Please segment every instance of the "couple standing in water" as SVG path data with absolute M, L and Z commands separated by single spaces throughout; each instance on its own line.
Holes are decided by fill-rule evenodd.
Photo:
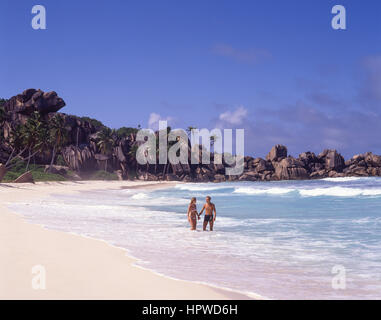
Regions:
M 191 226 L 191 230 L 196 230 L 197 222 L 200 218 L 200 217 L 205 209 L 205 213 L 203 225 L 203 230 L 206 231 L 206 228 L 209 222 L 210 230 L 211 231 L 213 231 L 213 228 L 214 222 L 216 218 L 216 210 L 215 205 L 211 202 L 211 198 L 212 197 L 208 196 L 206 198 L 206 202 L 203 207 L 200 213 L 198 215 L 196 204 L 196 198 L 194 197 L 192 198 L 190 203 L 188 207 L 188 220 Z

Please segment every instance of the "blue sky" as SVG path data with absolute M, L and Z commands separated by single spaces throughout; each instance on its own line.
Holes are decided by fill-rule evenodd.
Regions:
M 293 155 L 309 150 L 319 153 L 323 148 L 336 148 L 346 156 L 367 151 L 381 153 L 380 131 L 381 117 L 381 2 L 373 0 L 357 1 L 293 0 L 261 1 L 193 0 L 110 1 L 2 0 L 0 4 L 0 34 L 1 38 L 0 63 L 2 74 L 0 78 L 0 97 L 8 98 L 28 88 L 39 88 L 45 91 L 55 90 L 66 102 L 65 113 L 95 117 L 111 127 L 149 125 L 149 120 L 168 119 L 171 126 L 184 128 L 190 125 L 202 128 L 244 128 L 246 132 L 246 154 L 263 157 L 275 143 L 285 144 Z M 345 5 L 347 12 L 347 31 L 331 29 L 331 8 L 336 4 Z M 47 30 L 32 30 L 31 25 L 31 8 L 37 4 L 45 5 L 47 12 Z

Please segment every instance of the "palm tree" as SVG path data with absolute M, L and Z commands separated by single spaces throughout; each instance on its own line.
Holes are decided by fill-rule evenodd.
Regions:
M 136 155 L 138 148 L 138 146 L 135 142 L 130 148 L 130 150 L 128 152 L 128 157 L 129 163 L 133 169 L 133 172 L 135 172 L 135 175 L 134 175 L 136 178 L 137 166 Z
M 156 175 L 157 169 L 157 160 L 159 153 L 159 148 L 158 135 L 156 138 L 156 146 L 155 150 L 152 149 L 150 145 L 146 147 L 146 149 L 144 153 L 146 160 L 147 158 L 146 169 L 146 175 L 145 180 L 148 180 L 148 176 L 150 163 L 149 163 L 148 159 L 150 152 L 154 152 L 155 154 L 155 163 L 154 172 Z M 135 153 L 136 155 L 136 152 Z
M 191 138 L 192 130 L 197 129 L 197 127 L 189 126 L 188 126 L 186 130 L 186 132 L 187 132 L 189 137 Z
M 115 144 L 114 135 L 115 137 L 115 130 L 112 130 L 108 128 L 104 128 L 103 130 L 99 132 L 97 145 L 99 148 L 102 154 L 106 155 L 110 155 Z M 105 171 L 107 171 L 108 161 L 106 158 Z
M 50 120 L 49 125 L 50 141 L 50 145 L 53 145 L 52 157 L 49 170 L 50 171 L 54 163 L 55 157 L 57 152 L 60 152 L 65 144 L 67 143 L 68 139 L 68 130 L 66 126 L 65 127 L 65 122 L 63 117 L 58 115 L 56 115 Z
M 5 111 L 4 106 L 7 100 L 0 98 L 0 123 L 1 121 L 1 116 L 4 116 L 5 115 Z
M 28 171 L 30 160 L 33 157 L 44 148 L 47 144 L 47 140 L 49 136 L 46 123 L 41 120 L 41 116 L 38 112 L 34 112 L 32 116 L 28 119 L 25 125 L 21 128 L 21 132 L 23 143 L 26 147 L 28 151 L 28 161 L 26 171 Z
M 4 108 L 3 105 L 5 101 L 6 100 L 0 99 L 0 139 L 4 139 L 4 128 L 3 128 L 5 120 L 6 120 L 6 113 Z
M 213 147 L 215 143 L 219 138 L 217 135 L 214 135 L 210 136 L 211 147 L 212 146 Z
M 150 150 L 149 147 L 145 150 L 144 154 L 146 159 L 147 159 L 146 168 L 146 173 L 145 180 L 148 180 L 149 163 L 148 161 L 149 151 Z
M 9 164 L 11 163 L 13 159 L 20 157 L 26 150 L 27 149 L 24 145 L 23 137 L 21 129 L 21 125 L 18 125 L 15 129 L 10 132 L 10 136 L 7 139 L 7 143 L 10 147 L 12 150 L 5 164 L 6 168 L 9 169 L 13 166 Z
M 0 108 L 0 125 L 2 125 L 5 120 L 5 111 L 3 107 L 1 105 Z
M 188 126 L 188 129 L 187 127 L 186 131 L 188 135 L 191 146 L 192 146 L 192 143 L 196 143 L 197 142 L 192 140 L 194 140 L 194 136 L 192 130 L 198 129 L 196 128 L 198 127 Z M 198 145 L 198 142 L 197 143 Z
M 165 177 L 168 173 L 169 169 L 168 161 L 168 157 L 167 156 L 167 160 L 164 166 L 162 174 L 163 178 L 164 181 Z M 172 142 L 167 143 L 167 155 L 168 153 L 168 152 L 170 148 L 170 147 L 176 143 L 175 141 L 170 141 Z M 171 129 L 171 128 L 169 125 L 167 128 L 167 136 L 170 133 Z

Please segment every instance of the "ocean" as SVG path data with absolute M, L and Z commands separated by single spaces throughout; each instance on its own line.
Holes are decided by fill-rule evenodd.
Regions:
M 334 178 L 310 181 L 208 183 L 179 184 L 171 188 L 146 191 L 142 189 L 81 192 L 73 195 L 54 195 L 42 200 L 9 204 L 10 209 L 23 214 L 28 221 L 43 225 L 50 229 L 59 230 L 101 239 L 115 246 L 125 248 L 130 255 L 138 259 L 136 265 L 169 277 L 203 283 L 248 294 L 254 297 L 273 299 L 381 299 L 381 178 Z M 214 232 L 202 232 L 202 219 L 198 223 L 196 232 L 190 231 L 186 215 L 187 207 L 191 197 L 197 197 L 197 207 L 200 212 L 206 195 L 210 195 L 218 211 Z

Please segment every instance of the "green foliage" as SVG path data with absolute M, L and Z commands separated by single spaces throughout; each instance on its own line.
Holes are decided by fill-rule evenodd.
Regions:
M 10 171 L 16 172 L 20 172 L 21 174 L 25 172 L 25 162 L 23 160 L 16 158 L 9 163 L 12 165 L 12 170 Z
M 103 170 L 99 170 L 99 171 L 94 172 L 87 178 L 90 180 L 118 180 L 118 177 L 116 173 L 111 173 Z
M 28 149 L 33 150 L 41 150 L 45 148 L 49 145 L 49 137 L 50 139 L 48 124 L 44 121 L 42 121 L 41 116 L 38 112 L 34 112 L 30 118 L 29 118 L 24 126 L 21 126 L 21 134 L 24 145 L 28 147 Z
M 216 142 L 217 141 L 219 140 L 219 136 L 215 135 L 211 135 L 210 138 L 210 142 L 211 146 L 215 147 L 214 146 Z
M 0 108 L 4 109 L 3 108 L 7 100 L 2 98 L 0 98 Z
M 127 127 L 122 127 L 116 130 L 116 134 L 118 138 L 123 138 L 127 137 L 132 134 L 136 135 L 138 131 L 138 129 L 137 128 Z
M 115 145 L 115 140 L 114 138 L 115 134 L 115 130 L 112 130 L 108 128 L 104 128 L 103 130 L 99 132 L 97 140 L 97 145 L 102 153 L 106 155 L 108 155 L 111 153 L 112 149 Z
M 4 131 L 3 129 L 5 117 L 5 113 L 3 108 L 1 106 L 0 108 L 0 142 L 2 142 L 4 138 Z
M 128 153 L 129 156 L 133 158 L 137 157 L 136 156 L 136 153 L 138 149 L 138 145 L 134 144 L 135 145 L 132 145 Z
M 186 132 L 187 132 L 189 137 L 190 137 L 192 133 L 192 129 L 193 130 L 198 128 L 192 126 L 188 126 L 186 130 Z
M 61 175 L 47 172 L 46 173 L 42 171 L 38 170 L 36 171 L 32 171 L 32 174 L 33 178 L 36 182 L 41 181 L 66 181 L 67 179 Z
M 44 170 L 45 167 L 43 166 L 31 164 L 28 169 L 32 171 L 33 180 L 37 181 L 66 181 L 65 177 L 58 174 L 45 173 Z M 16 179 L 26 171 L 26 163 L 19 159 L 13 159 L 11 163 L 13 166 L 6 174 L 2 182 L 11 182 Z
M 55 162 L 57 166 L 58 165 L 63 166 L 67 166 L 67 165 L 62 155 L 58 155 Z
M 63 117 L 57 114 L 47 122 L 38 112 L 34 112 L 24 125 L 19 125 L 11 131 L 10 136 L 8 140 L 17 155 L 18 152 L 22 153 L 23 150 L 27 150 L 29 155 L 46 150 L 53 150 L 52 163 L 54 163 L 54 158 L 56 153 L 62 150 L 62 147 L 67 143 L 69 132 L 65 125 Z
M 64 118 L 57 114 L 49 121 L 49 147 L 54 149 L 53 150 L 52 155 L 51 164 L 53 164 L 55 159 L 56 153 L 61 151 L 64 146 L 66 145 L 69 138 L 69 130 L 66 128 Z
M 5 183 L 9 183 L 13 181 L 19 177 L 19 176 L 23 173 L 19 174 L 16 172 L 12 171 L 8 171 L 3 178 L 2 182 Z
M 0 134 L 2 135 L 3 132 L 2 127 L 5 120 L 6 113 L 5 112 L 4 105 L 6 101 L 5 99 L 1 99 L 0 97 L 0 130 L 1 130 Z
M 80 120 L 89 122 L 91 125 L 95 127 L 97 131 L 102 130 L 109 127 L 106 126 L 100 121 L 96 119 L 85 116 L 86 117 L 79 117 Z
M 129 170 L 128 173 L 128 180 L 133 180 L 137 178 L 137 172 L 134 170 Z
M 11 142 L 12 147 L 18 150 L 22 148 L 24 143 L 24 138 L 23 134 L 22 127 L 23 126 L 19 125 L 14 129 L 16 130 L 11 131 L 9 139 L 10 144 Z
M 68 140 L 68 136 L 69 132 L 65 125 L 63 117 L 59 116 L 60 115 L 55 115 L 49 122 L 49 128 L 51 143 L 52 145 L 56 146 L 56 150 L 59 151 L 66 144 Z
M 4 108 L 0 106 L 0 123 L 2 123 L 4 121 L 5 117 L 5 112 Z

